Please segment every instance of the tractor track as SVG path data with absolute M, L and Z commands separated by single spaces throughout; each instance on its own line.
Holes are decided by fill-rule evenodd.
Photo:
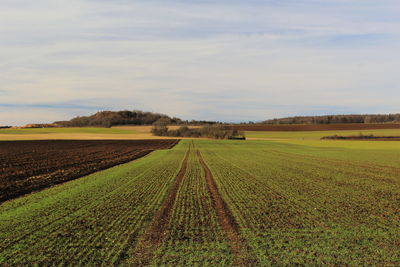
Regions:
M 226 236 L 232 250 L 234 257 L 233 265 L 238 266 L 256 266 L 257 264 L 255 257 L 251 255 L 251 250 L 245 240 L 241 237 L 240 233 L 240 229 L 233 215 L 225 202 L 219 193 L 218 188 L 214 179 L 212 173 L 205 162 L 199 150 L 197 150 L 197 155 L 200 163 L 204 171 L 207 185 L 210 196 L 212 200 L 212 203 L 217 215 L 219 223 Z
M 153 257 L 155 252 L 165 238 L 168 223 L 172 214 L 174 202 L 175 202 L 178 191 L 181 185 L 187 169 L 190 152 L 190 146 L 187 151 L 184 159 L 180 169 L 172 186 L 169 192 L 160 209 L 153 218 L 152 222 L 145 232 L 137 245 L 133 250 L 131 261 L 127 265 L 134 266 L 145 266 L 149 265 Z

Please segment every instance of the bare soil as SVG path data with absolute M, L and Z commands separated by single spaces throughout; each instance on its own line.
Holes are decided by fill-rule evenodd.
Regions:
M 13 198 L 87 175 L 95 172 L 101 170 L 125 163 L 144 156 L 153 151 L 159 149 L 168 149 L 177 144 L 180 140 L 160 140 L 48 140 L 26 141 L 0 141 L 0 203 Z

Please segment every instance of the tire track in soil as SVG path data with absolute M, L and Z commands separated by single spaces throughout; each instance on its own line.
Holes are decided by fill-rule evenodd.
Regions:
M 191 147 L 189 146 L 180 170 L 177 175 L 174 183 L 169 192 L 167 197 L 162 204 L 161 209 L 157 212 L 152 221 L 150 225 L 144 234 L 142 238 L 134 249 L 132 254 L 132 258 L 128 265 L 133 266 L 145 266 L 149 265 L 153 257 L 155 252 L 161 244 L 165 237 L 168 223 L 172 214 L 172 210 L 174 203 L 176 199 L 177 193 L 182 183 L 182 181 L 185 175 L 188 163 L 188 159 L 190 154 Z
M 197 155 L 200 163 L 205 173 L 205 177 L 209 193 L 211 197 L 213 206 L 216 212 L 218 219 L 219 223 L 227 238 L 234 256 L 233 264 L 236 266 L 257 266 L 257 262 L 255 257 L 251 255 L 251 250 L 249 246 L 246 242 L 241 236 L 239 226 L 236 221 L 233 215 L 228 207 L 226 203 L 222 198 L 219 192 L 215 181 L 213 177 L 212 173 L 205 162 L 199 150 L 197 150 Z

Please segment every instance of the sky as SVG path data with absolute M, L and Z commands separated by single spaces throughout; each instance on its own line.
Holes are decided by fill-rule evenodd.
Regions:
M 400 0 L 218 0 L 164 0 L 160 1 L 100 0 L 0 0 L 0 125 L 21 125 L 27 123 L 41 123 L 69 119 L 78 115 L 88 115 L 101 110 L 143 110 L 163 113 L 185 119 L 217 120 L 230 122 L 253 121 L 296 115 L 315 115 L 361 113 L 400 113 Z

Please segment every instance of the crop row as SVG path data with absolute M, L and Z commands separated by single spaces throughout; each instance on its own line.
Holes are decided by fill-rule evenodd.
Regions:
M 155 254 L 151 266 L 158 266 L 168 265 L 172 266 L 231 266 L 232 262 L 232 252 L 221 229 L 209 194 L 204 176 L 204 172 L 199 163 L 198 157 L 196 153 L 196 147 L 193 147 L 190 153 L 186 172 L 172 208 L 172 213 L 165 233 L 165 237 L 161 245 Z
M 187 143 L 181 143 L 172 150 L 156 151 L 150 156 L 141 159 L 137 161 L 103 171 L 89 176 L 24 197 L 3 203 L 0 207 L 1 220 L 0 225 L 0 264 L 17 264 L 64 265 L 101 264 L 106 265 L 120 263 L 129 258 L 133 246 L 160 207 L 165 196 L 179 169 L 187 147 Z
M 195 144 L 200 147 L 206 161 L 214 176 L 222 196 L 230 208 L 247 240 L 261 264 L 271 265 L 308 264 L 343 264 L 364 265 L 369 264 L 386 265 L 395 264 L 400 258 L 399 246 L 400 192 L 400 173 L 390 166 L 376 165 L 362 161 L 342 160 L 338 158 L 307 155 L 298 150 L 294 154 L 292 146 L 285 144 L 281 145 L 267 142 L 234 142 L 199 141 Z
M 395 163 L 399 160 L 393 151 L 325 148 L 309 148 L 286 143 L 239 141 L 184 140 L 171 150 L 157 151 L 137 161 L 106 170 L 74 181 L 0 204 L 0 264 L 19 265 L 24 264 L 55 265 L 105 265 L 132 264 L 145 255 L 150 258 L 142 262 L 155 266 L 229 266 L 246 262 L 262 265 L 396 265 L 400 260 L 400 172 Z

